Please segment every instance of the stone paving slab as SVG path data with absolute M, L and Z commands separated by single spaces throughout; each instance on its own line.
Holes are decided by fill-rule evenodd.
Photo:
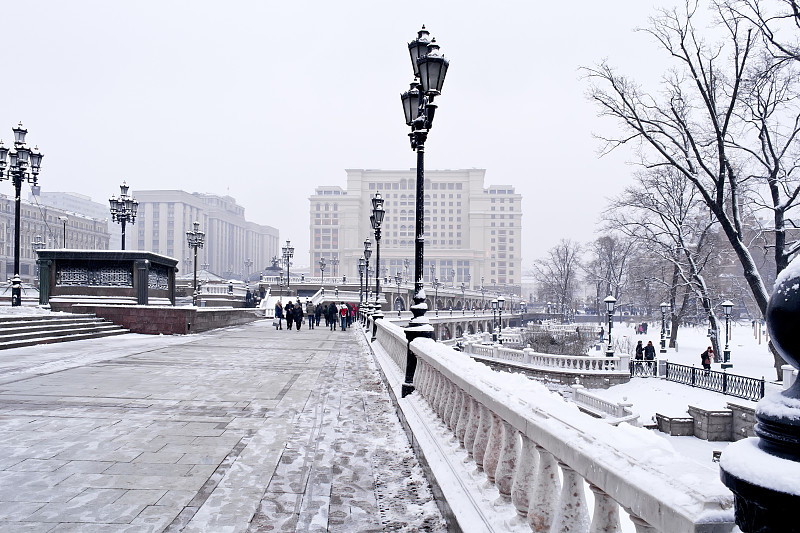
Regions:
M 17 531 L 103 533 L 137 532 L 388 531 L 444 531 L 444 525 L 399 423 L 364 341 L 355 331 L 304 330 L 275 330 L 267 320 L 250 324 L 181 338 L 132 335 L 70 343 L 61 356 L 52 347 L 11 349 L 0 353 L 0 533 Z

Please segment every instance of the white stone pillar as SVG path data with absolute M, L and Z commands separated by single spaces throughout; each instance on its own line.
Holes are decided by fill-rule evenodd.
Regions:
M 619 505 L 607 494 L 593 484 L 588 484 L 594 495 L 594 507 L 592 523 L 589 533 L 618 533 L 622 532 L 619 517 Z
M 475 439 L 476 437 L 480 419 L 479 409 L 479 405 L 475 399 L 470 397 L 470 413 L 468 421 L 466 425 L 464 441 L 464 446 L 468 453 L 468 457 L 472 458 Z
M 464 448 L 466 428 L 468 426 L 472 400 L 466 392 L 462 390 L 462 400 L 458 422 L 456 426 L 456 436 L 461 446 Z
M 496 471 L 502 446 L 503 434 L 501 419 L 494 413 L 490 411 L 491 426 L 486 451 L 484 455 L 484 469 L 490 482 L 494 483 L 495 479 Z
M 510 499 L 519 452 L 519 437 L 516 430 L 510 424 L 505 421 L 501 421 L 502 430 L 503 436 L 501 450 L 495 474 L 495 483 L 502 497 L 506 500 Z
M 588 532 L 590 524 L 588 511 L 584 493 L 583 478 L 565 463 L 559 463 L 563 476 L 563 482 L 558 507 L 558 513 L 552 529 L 552 533 Z
M 488 444 L 491 425 L 491 415 L 489 411 L 485 406 L 478 402 L 480 419 L 473 447 L 473 458 L 477 465 L 478 470 L 482 472 L 484 465 L 484 458 Z
M 538 453 L 535 448 L 535 444 L 525 436 L 521 434 L 521 447 L 519 453 L 519 459 L 518 466 L 515 472 L 512 487 L 511 498 L 519 516 L 523 517 L 527 517 L 530 504 L 530 497 L 535 478 L 538 459 Z
M 530 506 L 528 510 L 528 523 L 533 531 L 537 533 L 549 533 L 555 518 L 559 496 L 560 486 L 556 462 L 552 454 L 537 444 L 536 449 L 539 454 L 537 470 L 530 497 Z

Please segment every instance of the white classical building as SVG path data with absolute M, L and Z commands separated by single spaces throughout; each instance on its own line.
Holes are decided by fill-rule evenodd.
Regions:
M 128 226 L 127 248 L 150 251 L 178 259 L 180 272 L 187 273 L 193 271 L 193 250 L 188 247 L 186 233 L 193 229 L 193 222 L 197 221 L 205 235 L 205 247 L 198 250 L 198 267 L 226 277 L 245 277 L 266 268 L 271 258 L 279 254 L 279 233 L 276 228 L 247 221 L 244 207 L 238 205 L 233 197 L 174 190 L 139 190 L 131 192 L 139 203 L 135 226 Z
M 460 170 L 425 170 L 425 279 L 429 281 L 432 273 L 444 284 L 480 288 L 482 277 L 485 287 L 506 287 L 506 291 L 519 293 L 521 278 L 521 196 L 509 185 L 484 185 L 486 169 L 464 169 Z M 370 224 L 371 198 L 379 191 L 384 199 L 386 213 L 382 228 L 381 253 L 381 275 L 393 277 L 399 270 L 406 279 L 413 278 L 416 170 L 347 169 L 347 187 L 319 186 L 310 198 L 310 263 L 314 275 L 320 275 L 319 260 L 324 256 L 330 266 L 332 259 L 339 259 L 338 273 L 327 267 L 326 276 L 335 274 L 358 277 L 357 260 L 363 255 L 364 239 L 375 240 Z M 375 259 L 373 243 L 372 265 Z

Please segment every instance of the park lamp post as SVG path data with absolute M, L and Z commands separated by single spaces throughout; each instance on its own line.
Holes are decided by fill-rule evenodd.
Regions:
M 281 301 L 282 303 L 283 289 L 284 276 L 283 272 L 280 272 L 279 283 L 280 290 L 280 294 L 279 301 Z
M 290 279 L 290 260 L 292 259 L 294 252 L 294 248 L 295 247 L 291 246 L 290 240 L 286 240 L 286 244 L 282 249 L 282 254 L 283 260 L 286 266 L 286 278 L 287 296 L 289 295 Z
M 398 299 L 400 296 L 400 289 L 402 281 L 402 276 L 400 271 L 398 270 L 396 273 L 395 277 L 395 281 L 397 286 L 397 293 Z M 400 306 L 398 302 L 397 311 L 398 309 L 398 318 L 401 318 L 401 304 Z
M 69 218 L 65 215 L 61 215 L 63 216 L 59 216 L 57 220 L 63 225 L 63 238 L 62 242 L 63 244 L 63 248 L 66 249 L 67 248 L 66 243 L 67 233 L 66 228 Z
M 721 365 L 722 369 L 732 368 L 732 363 L 730 363 L 730 349 L 729 345 L 730 329 L 730 318 L 732 309 L 734 304 L 729 299 L 721 303 L 726 321 L 726 341 L 723 353 L 723 362 Z
M 461 282 L 462 302 L 462 315 L 465 315 L 466 306 L 465 295 L 466 286 L 464 282 Z
M 37 234 L 31 244 L 32 247 L 36 256 L 35 271 L 35 283 L 38 288 L 39 285 L 39 266 L 38 251 L 46 247 L 46 242 L 42 239 L 41 235 Z
M 14 244 L 14 275 L 12 279 L 12 306 L 21 306 L 21 290 L 22 282 L 19 275 L 20 269 L 20 230 L 21 202 L 21 188 L 24 181 L 37 185 L 42 156 L 37 147 L 32 150 L 25 145 L 25 138 L 27 131 L 20 122 L 17 127 L 12 128 L 14 135 L 14 145 L 12 149 L 5 148 L 0 141 L 0 180 L 11 179 L 15 190 L 15 221 Z M 9 160 L 7 164 L 6 160 L 7 156 Z
M 126 223 L 134 224 L 138 208 L 138 203 L 133 197 L 128 194 L 129 187 L 124 180 L 120 187 L 120 194 L 119 198 L 112 196 L 109 200 L 110 210 L 112 217 L 112 221 L 117 222 L 121 225 L 121 249 L 125 251 L 125 231 Z
M 324 273 L 326 266 L 326 259 L 327 258 L 323 257 L 319 260 L 319 266 L 321 273 L 321 287 L 323 287 L 323 292 L 324 290 Z
M 437 277 L 434 277 L 433 281 L 433 285 L 435 290 L 434 307 L 435 311 L 435 316 L 437 317 L 439 316 L 438 299 L 438 288 L 440 284 Z
M 498 305 L 497 299 L 491 299 L 490 306 L 492 310 L 493 321 L 492 322 L 492 338 L 493 342 L 497 342 L 497 323 L 496 316 Z
M 366 266 L 366 261 L 363 257 L 359 257 L 358 262 L 358 267 L 360 283 L 359 290 L 359 309 L 361 312 L 361 306 L 363 303 L 363 283 Z
M 606 352 L 606 357 L 612 357 L 614 354 L 612 343 L 612 338 L 613 316 L 615 306 L 617 299 L 612 295 L 608 295 L 604 300 L 608 317 L 608 344 Z
M 485 310 L 485 291 L 484 280 L 484 276 L 481 276 L 481 282 L 480 291 L 482 295 L 482 300 L 481 309 L 483 313 Z
M 330 263 L 332 267 L 332 276 L 335 277 L 338 275 L 338 271 L 339 259 L 335 257 L 331 257 Z
M 670 309 L 670 304 L 665 302 L 661 302 L 660 306 L 662 317 L 661 331 L 660 348 L 660 354 L 667 354 L 666 343 L 666 324 L 665 317 L 666 319 L 666 314 Z
M 186 232 L 187 238 L 188 246 L 193 249 L 194 263 L 193 288 L 193 305 L 197 305 L 198 292 L 197 277 L 197 252 L 198 248 L 203 248 L 204 244 L 204 232 L 200 231 L 199 226 L 199 222 L 195 221 L 193 224 L 193 230 Z
M 381 231 L 382 222 L 384 218 L 385 212 L 383 205 L 384 201 L 380 193 L 376 192 L 375 196 L 371 200 L 373 208 L 370 218 L 370 222 L 374 232 L 376 242 L 375 283 L 375 300 L 376 310 L 379 310 L 378 301 L 380 294 L 380 253 Z
M 372 244 L 368 237 L 364 242 L 364 249 L 363 256 L 365 260 L 365 302 L 369 308 L 369 283 L 370 263 L 370 259 L 372 252 L 371 248 Z
M 441 94 L 444 81 L 449 65 L 449 60 L 445 59 L 434 39 L 430 39 L 430 34 L 424 27 L 417 33 L 417 38 L 408 44 L 414 79 L 408 90 L 400 95 L 406 124 L 412 128 L 409 134 L 411 148 L 417 154 L 415 193 L 415 223 L 414 286 L 413 300 L 414 304 L 410 306 L 413 316 L 405 331 L 408 344 L 405 378 L 400 396 L 404 397 L 415 390 L 413 382 L 416 366 L 416 357 L 410 347 L 411 341 L 420 337 L 433 338 L 433 328 L 424 317 L 427 310 L 425 303 L 426 299 L 423 282 L 424 256 L 424 163 L 425 145 L 428 133 L 432 127 L 436 108 L 435 97 Z
M 502 311 L 504 307 L 505 299 L 502 295 L 497 298 L 498 308 L 498 325 L 500 337 L 499 341 L 502 345 Z

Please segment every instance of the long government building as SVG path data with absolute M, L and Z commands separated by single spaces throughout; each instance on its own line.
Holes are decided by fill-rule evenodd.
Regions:
M 518 293 L 521 280 L 521 196 L 509 185 L 484 185 L 486 169 L 465 169 L 461 170 L 426 170 L 424 187 L 425 201 L 425 280 L 430 282 L 432 272 L 443 284 L 479 288 L 483 277 L 485 287 L 500 287 Z M 319 186 L 310 198 L 310 263 L 313 274 L 320 276 L 319 261 L 324 256 L 329 265 L 332 259 L 339 260 L 338 275 L 358 276 L 357 260 L 363 255 L 364 239 L 374 240 L 374 233 L 370 225 L 371 199 L 378 191 L 384 199 L 386 213 L 382 227 L 381 254 L 381 276 L 393 277 L 398 271 L 407 279 L 413 278 L 416 170 L 347 169 L 347 189 L 336 186 Z M 406 258 L 410 263 L 409 273 L 406 269 Z M 328 267 L 325 276 L 334 274 Z

